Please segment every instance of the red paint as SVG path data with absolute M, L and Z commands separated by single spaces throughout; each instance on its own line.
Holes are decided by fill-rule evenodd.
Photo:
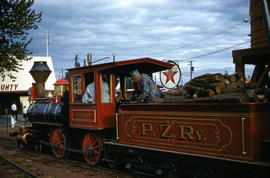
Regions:
M 115 127 L 116 102 L 115 99 L 115 73 L 121 73 L 127 75 L 131 70 L 131 68 L 138 68 L 149 73 L 155 72 L 171 68 L 173 65 L 168 63 L 156 60 L 149 58 L 140 58 L 142 59 L 137 59 L 122 61 L 113 62 L 104 64 L 100 64 L 89 66 L 79 68 L 69 69 L 69 79 L 70 83 L 69 88 L 69 99 L 70 103 L 69 110 L 70 114 L 69 123 L 72 128 L 77 128 L 95 130 L 102 130 L 102 129 Z M 73 102 L 72 98 L 73 86 L 72 80 L 72 76 L 81 76 L 81 86 L 80 95 L 82 98 L 85 91 L 86 84 L 85 81 L 85 75 L 90 74 L 94 76 L 95 84 L 95 104 L 84 104 L 79 101 Z M 101 73 L 106 72 L 112 74 L 111 87 L 112 88 L 111 95 L 111 103 L 101 103 Z M 141 67 L 144 66 L 144 68 Z
M 145 104 L 123 105 L 119 114 L 119 129 L 120 143 L 129 145 L 140 146 L 155 149 L 160 149 L 166 151 L 172 151 L 182 153 L 186 153 L 238 160 L 252 161 L 261 160 L 259 150 L 260 140 L 270 138 L 270 134 L 268 129 L 270 122 L 268 117 L 270 113 L 269 109 L 270 103 L 256 104 L 250 104 Z

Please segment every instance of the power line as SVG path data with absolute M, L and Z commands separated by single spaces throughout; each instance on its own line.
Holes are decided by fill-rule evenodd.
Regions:
M 244 22 L 245 23 L 246 23 L 249 21 L 246 19 L 242 20 L 241 22 L 234 25 L 222 31 L 216 33 L 212 35 L 205 38 L 203 38 L 199 40 L 194 42 L 181 47 L 170 50 L 166 52 L 163 52 L 151 53 L 148 55 L 160 54 L 169 52 L 177 50 L 187 48 L 185 47 L 189 47 L 195 44 L 197 44 L 204 41 L 212 38 L 228 31 L 229 31 L 234 28 L 240 25 Z
M 214 34 L 213 35 L 202 39 L 187 45 L 181 48 L 182 49 L 193 45 L 204 41 L 212 38 L 216 36 L 231 30 L 232 29 L 238 26 L 244 22 L 246 23 L 249 21 L 245 19 L 239 23 L 234 25 L 229 28 Z
M 182 61 L 195 59 L 207 56 L 221 52 L 226 50 L 229 49 L 242 45 L 247 43 L 248 42 L 250 41 L 246 41 L 242 43 L 239 43 L 235 45 L 225 48 L 215 51 L 208 53 L 193 57 L 180 60 Z

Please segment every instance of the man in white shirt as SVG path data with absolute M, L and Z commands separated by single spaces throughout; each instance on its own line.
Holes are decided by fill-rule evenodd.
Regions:
M 17 121 L 17 107 L 14 101 L 11 107 L 12 114 L 11 117 L 11 126 L 13 129 L 16 125 Z
M 106 81 L 102 81 L 102 102 L 105 103 L 110 102 L 110 95 L 109 86 L 107 82 Z
M 13 117 L 17 120 L 17 107 L 14 101 L 11 107 Z
M 26 121 L 27 119 L 27 109 L 25 105 L 23 108 L 23 117 Z
M 89 84 L 86 89 L 82 99 L 82 102 L 86 104 L 89 103 L 95 103 L 95 83 L 93 82 Z
M 95 103 L 95 83 L 93 82 L 91 83 L 87 86 L 84 94 L 82 100 L 82 102 L 86 104 L 89 103 Z M 102 87 L 101 85 L 102 91 L 102 102 L 105 103 L 110 102 L 110 90 L 109 85 L 107 81 L 108 81 L 108 75 L 104 74 L 102 74 Z

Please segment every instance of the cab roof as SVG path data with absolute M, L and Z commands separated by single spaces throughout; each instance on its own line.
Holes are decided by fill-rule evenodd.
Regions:
M 103 71 L 110 72 L 118 74 L 123 73 L 128 73 L 138 68 L 139 72 L 147 73 L 151 73 L 169 69 L 173 67 L 173 64 L 146 57 L 148 58 L 143 58 L 126 60 L 113 62 L 106 63 L 93 65 L 83 67 L 75 68 L 68 69 L 69 73 L 78 73 L 95 72 L 99 72 Z

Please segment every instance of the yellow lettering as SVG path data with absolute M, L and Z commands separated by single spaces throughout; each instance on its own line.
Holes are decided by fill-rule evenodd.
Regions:
M 193 140 L 194 138 L 192 136 L 193 132 L 194 134 L 194 129 L 192 127 L 186 126 L 179 126 L 180 130 L 180 132 L 179 139 L 184 140 L 186 140 L 188 137 L 189 140 Z M 188 132 L 185 132 L 185 130 L 188 130 Z
M 171 133 L 170 135 L 167 135 L 168 131 L 170 130 L 172 126 L 170 125 L 160 125 L 160 129 L 165 128 L 160 137 L 163 138 L 170 138 L 172 137 Z
M 146 132 L 151 132 L 152 130 L 152 125 L 147 123 L 143 123 L 142 126 L 142 132 L 141 136 L 146 136 Z
M 197 137 L 197 141 L 202 141 L 202 137 L 203 131 L 196 131 L 195 129 L 195 134 Z

